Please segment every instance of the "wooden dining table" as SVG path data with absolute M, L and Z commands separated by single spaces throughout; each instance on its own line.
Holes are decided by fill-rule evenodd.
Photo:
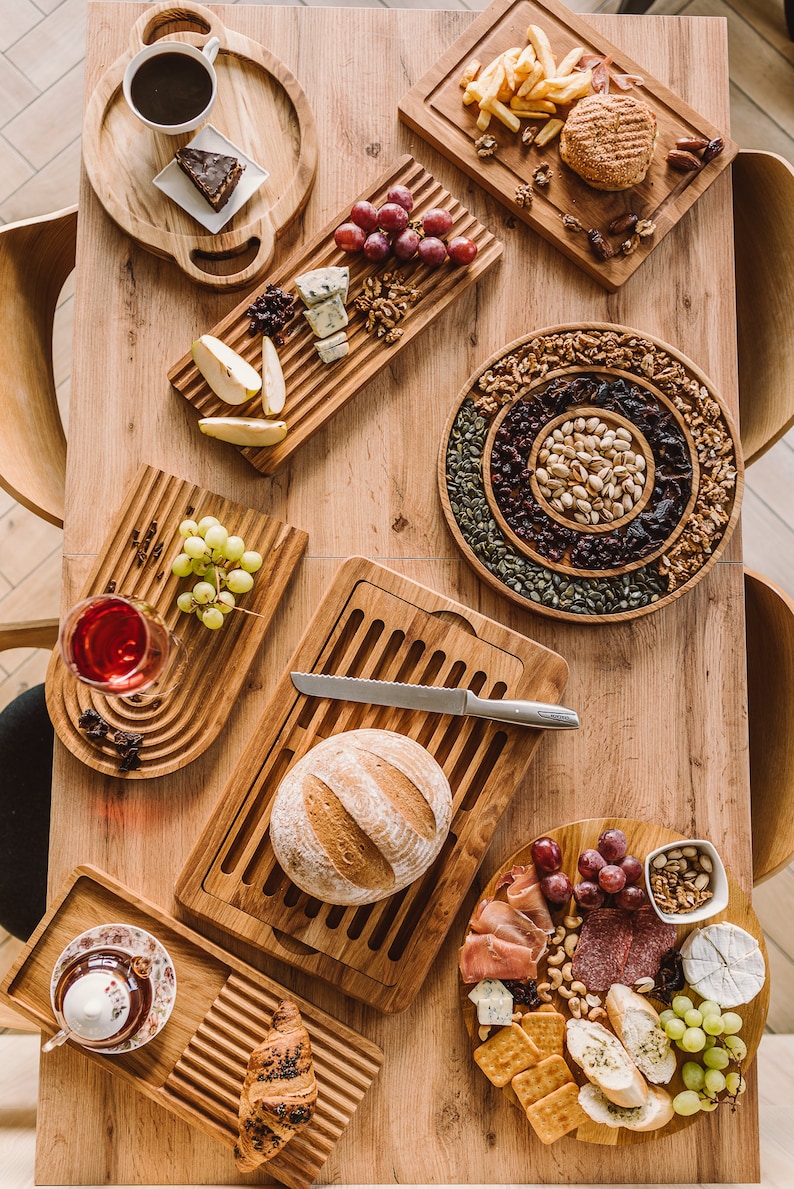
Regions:
M 469 11 L 219 6 L 225 24 L 267 47 L 295 73 L 314 111 L 320 152 L 316 182 L 304 213 L 279 241 L 277 259 L 286 258 L 401 154 L 412 153 L 505 244 L 501 262 L 363 389 L 271 478 L 259 474 L 236 449 L 201 436 L 195 410 L 170 387 L 166 371 L 241 298 L 192 283 L 173 264 L 138 246 L 109 218 L 84 174 L 80 191 L 62 608 L 76 602 L 125 490 L 143 461 L 306 530 L 309 544 L 219 738 L 201 757 L 164 777 L 133 781 L 96 772 L 55 740 L 48 890 L 53 897 L 77 864 L 93 863 L 177 917 L 175 881 L 323 593 L 344 559 L 363 554 L 561 653 L 571 669 L 563 700 L 581 714 L 582 730 L 547 733 L 499 824 L 481 868 L 420 991 L 407 1011 L 388 1016 L 207 926 L 209 937 L 375 1041 L 384 1051 L 384 1067 L 321 1172 L 327 1183 L 609 1183 L 754 1181 L 759 1179 L 757 1088 L 753 1068 L 738 1112 L 703 1116 L 675 1135 L 619 1149 L 565 1140 L 545 1148 L 529 1133 L 524 1117 L 475 1070 L 460 1010 L 456 953 L 478 891 L 507 857 L 539 833 L 585 817 L 632 817 L 713 841 L 746 896 L 752 884 L 741 534 L 738 528 L 722 558 L 691 591 L 657 612 L 619 624 L 567 623 L 532 614 L 483 584 L 461 557 L 442 519 L 437 488 L 437 452 L 451 406 L 467 378 L 497 349 L 536 328 L 590 320 L 628 325 L 673 344 L 705 372 L 735 415 L 738 407 L 730 171 L 723 173 L 618 292 L 609 294 L 398 121 L 397 102 L 475 18 Z M 240 1184 L 229 1150 L 145 1098 L 68 1045 L 41 1057 L 36 1173 L 39 1184 Z M 712 18 L 592 15 L 586 19 L 721 129 L 730 129 L 726 24 Z M 85 96 L 124 49 L 144 3 L 89 4 Z M 266 1168 L 244 1182 L 271 1183 Z

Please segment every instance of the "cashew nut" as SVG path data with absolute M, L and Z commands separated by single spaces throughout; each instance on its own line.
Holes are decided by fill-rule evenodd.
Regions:
M 582 1016 L 581 1000 L 577 996 L 573 996 L 569 1001 L 568 1005 L 571 1016 L 576 1019 L 580 1019 Z
M 558 945 L 562 944 L 566 935 L 566 931 L 564 925 L 558 925 L 550 939 L 550 943 Z
M 547 966 L 558 966 L 562 965 L 566 957 L 563 947 L 558 947 L 554 954 L 553 954 L 547 958 Z
M 585 985 L 579 981 L 573 981 L 571 984 L 571 990 L 575 992 L 578 995 L 582 996 L 586 996 L 587 990 Z
M 586 1001 L 588 1005 L 592 1008 L 597 1007 L 601 1005 L 601 1000 L 600 996 L 589 992 L 586 996 Z
M 551 1003 L 550 984 L 546 982 L 544 982 L 537 985 L 536 989 L 536 993 L 538 997 L 542 1002 Z
M 591 1021 L 602 1017 L 606 1017 L 606 1011 L 601 1007 L 597 1006 L 590 1009 L 588 1017 Z
M 564 949 L 569 958 L 572 958 L 575 952 L 579 939 L 578 934 L 574 933 L 569 933 L 565 938 L 564 945 Z
M 635 992 L 639 994 L 648 994 L 654 989 L 654 980 L 649 977 L 644 977 L 635 982 L 634 987 Z
M 582 917 L 577 915 L 570 915 L 565 917 L 563 923 L 566 929 L 572 930 L 578 928 L 582 923 Z
M 558 990 L 559 995 L 569 1001 L 575 995 L 568 986 L 560 986 Z
M 549 977 L 551 989 L 556 991 L 562 985 L 563 979 L 562 972 L 557 968 L 552 968 L 549 972 Z
M 481 1025 L 478 1029 L 478 1034 L 480 1041 L 484 1042 L 488 1037 L 490 1033 L 490 1025 Z
M 563 977 L 566 982 L 571 982 L 573 978 L 572 963 L 569 961 L 564 963 L 562 967 L 562 973 Z

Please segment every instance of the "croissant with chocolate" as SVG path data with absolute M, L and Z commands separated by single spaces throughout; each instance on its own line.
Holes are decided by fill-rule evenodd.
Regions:
M 262 1043 L 251 1052 L 242 1090 L 239 1113 L 239 1135 L 235 1150 L 235 1161 L 239 1171 L 248 1172 L 274 1157 L 294 1135 L 308 1124 L 314 1113 L 317 1090 L 312 1060 L 310 1040 L 296 1004 L 284 999 L 274 1012 L 270 1030 Z

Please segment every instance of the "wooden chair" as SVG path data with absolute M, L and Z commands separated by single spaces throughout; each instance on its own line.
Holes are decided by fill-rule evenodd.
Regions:
M 768 579 L 745 568 L 745 589 L 751 794 L 753 857 L 753 881 L 756 885 L 777 873 L 794 859 L 794 600 Z
M 52 335 L 54 314 L 62 286 L 74 267 L 77 219 L 76 205 L 54 213 L 0 227 L 0 334 L 4 346 L 0 356 L 0 485 L 29 510 L 57 526 L 63 525 L 66 458 L 66 438 L 56 398 L 52 357 Z
M 745 465 L 754 463 L 794 425 L 794 273 L 791 262 L 794 258 L 794 167 L 781 156 L 767 151 L 741 150 L 733 163 L 733 185 L 736 267 L 740 413 L 740 433 Z

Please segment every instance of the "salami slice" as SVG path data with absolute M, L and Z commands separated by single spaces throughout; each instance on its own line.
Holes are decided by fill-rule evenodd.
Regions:
M 652 907 L 646 905 L 633 912 L 631 945 L 620 981 L 629 987 L 642 978 L 649 977 L 655 980 L 659 971 L 662 955 L 676 944 L 676 927 L 661 921 Z
M 572 965 L 574 980 L 580 981 L 592 992 L 607 991 L 613 983 L 623 981 L 622 974 L 632 946 L 632 915 L 618 908 L 598 908 L 589 912 L 582 926 Z

